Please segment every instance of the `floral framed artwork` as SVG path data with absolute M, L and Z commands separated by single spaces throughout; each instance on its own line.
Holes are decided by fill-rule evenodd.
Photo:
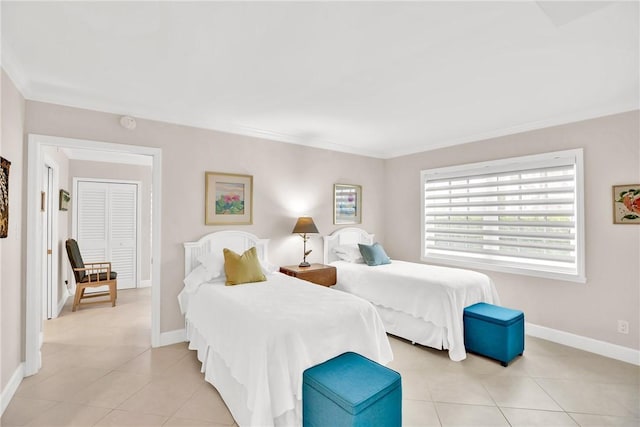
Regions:
M 71 198 L 69 192 L 65 190 L 61 189 L 60 188 L 59 195 L 59 210 L 62 211 L 68 211 Z
M 362 189 L 360 185 L 340 184 L 334 184 L 334 224 L 360 224 L 362 220 Z
M 614 224 L 640 224 L 640 184 L 632 184 L 630 185 L 621 185 L 613 186 L 613 212 Z
M 252 224 L 252 197 L 253 177 L 249 175 L 244 175 L 215 172 L 205 172 L 205 225 L 247 225 Z
M 11 163 L 10 161 L 0 156 L 0 238 L 4 238 L 8 237 L 9 223 L 9 174 Z

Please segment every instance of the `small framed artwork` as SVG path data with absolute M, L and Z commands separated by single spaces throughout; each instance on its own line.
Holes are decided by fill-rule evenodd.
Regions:
M 614 224 L 640 224 L 640 184 L 633 184 L 631 185 L 621 185 L 613 186 L 613 210 Z
M 68 211 L 70 202 L 70 193 L 62 189 L 60 189 L 59 196 L 59 210 L 62 211 Z
M 9 175 L 11 163 L 10 161 L 0 156 L 0 238 L 7 238 L 9 229 Z
M 244 175 L 215 172 L 205 172 L 205 225 L 247 225 L 252 224 L 252 191 L 253 177 L 249 175 Z
M 362 189 L 360 185 L 338 184 L 334 184 L 334 224 L 360 224 L 362 219 Z

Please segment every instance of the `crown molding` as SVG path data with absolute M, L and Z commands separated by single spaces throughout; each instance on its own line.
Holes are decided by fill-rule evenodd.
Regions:
M 404 149 L 383 151 L 375 150 L 359 147 L 352 147 L 326 140 L 317 139 L 310 141 L 298 136 L 261 128 L 219 122 L 215 123 L 202 121 L 195 119 L 185 119 L 169 113 L 152 113 L 144 104 L 134 107 L 121 105 L 97 98 L 89 99 L 72 90 L 63 91 L 56 88 L 27 84 L 23 78 L 21 83 L 14 82 L 25 98 L 34 101 L 49 103 L 70 107 L 121 115 L 127 114 L 137 118 L 191 127 L 304 146 L 381 159 L 391 159 L 435 150 L 443 148 L 491 139 L 558 126 L 638 110 L 640 106 L 637 102 L 628 102 L 574 112 L 541 120 L 524 123 L 518 125 L 471 134 L 456 138 L 446 139 L 431 143 L 429 142 Z M 32 96 L 31 92 L 37 92 L 39 96 Z
M 1 44 L 0 65 L 5 72 L 21 94 L 26 100 L 31 95 L 30 86 L 30 82 L 26 74 L 20 66 L 7 42 L 3 38 Z
M 525 123 L 518 125 L 490 131 L 467 135 L 463 137 L 445 140 L 432 144 L 428 148 L 416 146 L 405 150 L 397 150 L 387 153 L 386 159 L 390 159 L 449 147 L 459 145 L 476 142 L 522 133 L 558 126 L 604 117 L 619 114 L 640 110 L 640 104 L 634 103 L 623 103 L 617 105 L 591 109 L 559 116 L 539 121 Z

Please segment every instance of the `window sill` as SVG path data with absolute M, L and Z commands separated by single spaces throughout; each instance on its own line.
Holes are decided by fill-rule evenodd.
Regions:
M 511 266 L 497 263 L 493 263 L 489 260 L 471 260 L 466 258 L 462 259 L 456 259 L 448 257 L 441 257 L 430 255 L 421 257 L 422 262 L 433 263 L 461 268 L 485 270 L 535 277 L 545 278 L 545 279 L 565 281 L 577 283 L 586 283 L 586 276 L 583 274 L 577 274 L 572 272 L 545 270 L 541 270 L 540 267 L 531 267 L 531 268 Z

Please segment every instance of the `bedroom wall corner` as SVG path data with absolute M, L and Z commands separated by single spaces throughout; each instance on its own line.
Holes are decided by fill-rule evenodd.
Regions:
M 640 350 L 640 314 L 638 310 L 640 265 L 640 226 L 612 224 L 612 185 L 640 183 L 640 111 L 636 110 L 624 113 L 425 152 L 387 160 L 385 167 L 386 186 L 385 219 L 385 246 L 394 258 L 420 262 L 421 249 L 420 222 L 420 170 L 584 147 L 585 183 L 586 272 L 587 283 L 583 284 L 511 274 L 485 271 L 496 283 L 503 305 L 521 309 L 525 312 L 527 321 L 540 326 L 628 348 L 634 351 Z M 617 319 L 628 320 L 630 327 L 629 334 L 617 333 Z M 404 206 L 403 219 L 399 220 L 395 206 Z
M 26 151 L 24 139 L 25 110 L 26 106 L 24 98 L 4 69 L 0 69 L 1 115 L 0 155 L 11 162 L 9 178 L 9 229 L 7 238 L 0 239 L 0 311 L 2 319 L 0 327 L 0 385 L 2 392 L 2 411 L 15 392 L 22 378 L 22 368 L 24 341 L 24 296 L 23 291 L 25 280 L 24 262 L 25 236 L 24 218 L 26 213 L 24 197 L 23 198 L 26 176 L 24 162 Z

